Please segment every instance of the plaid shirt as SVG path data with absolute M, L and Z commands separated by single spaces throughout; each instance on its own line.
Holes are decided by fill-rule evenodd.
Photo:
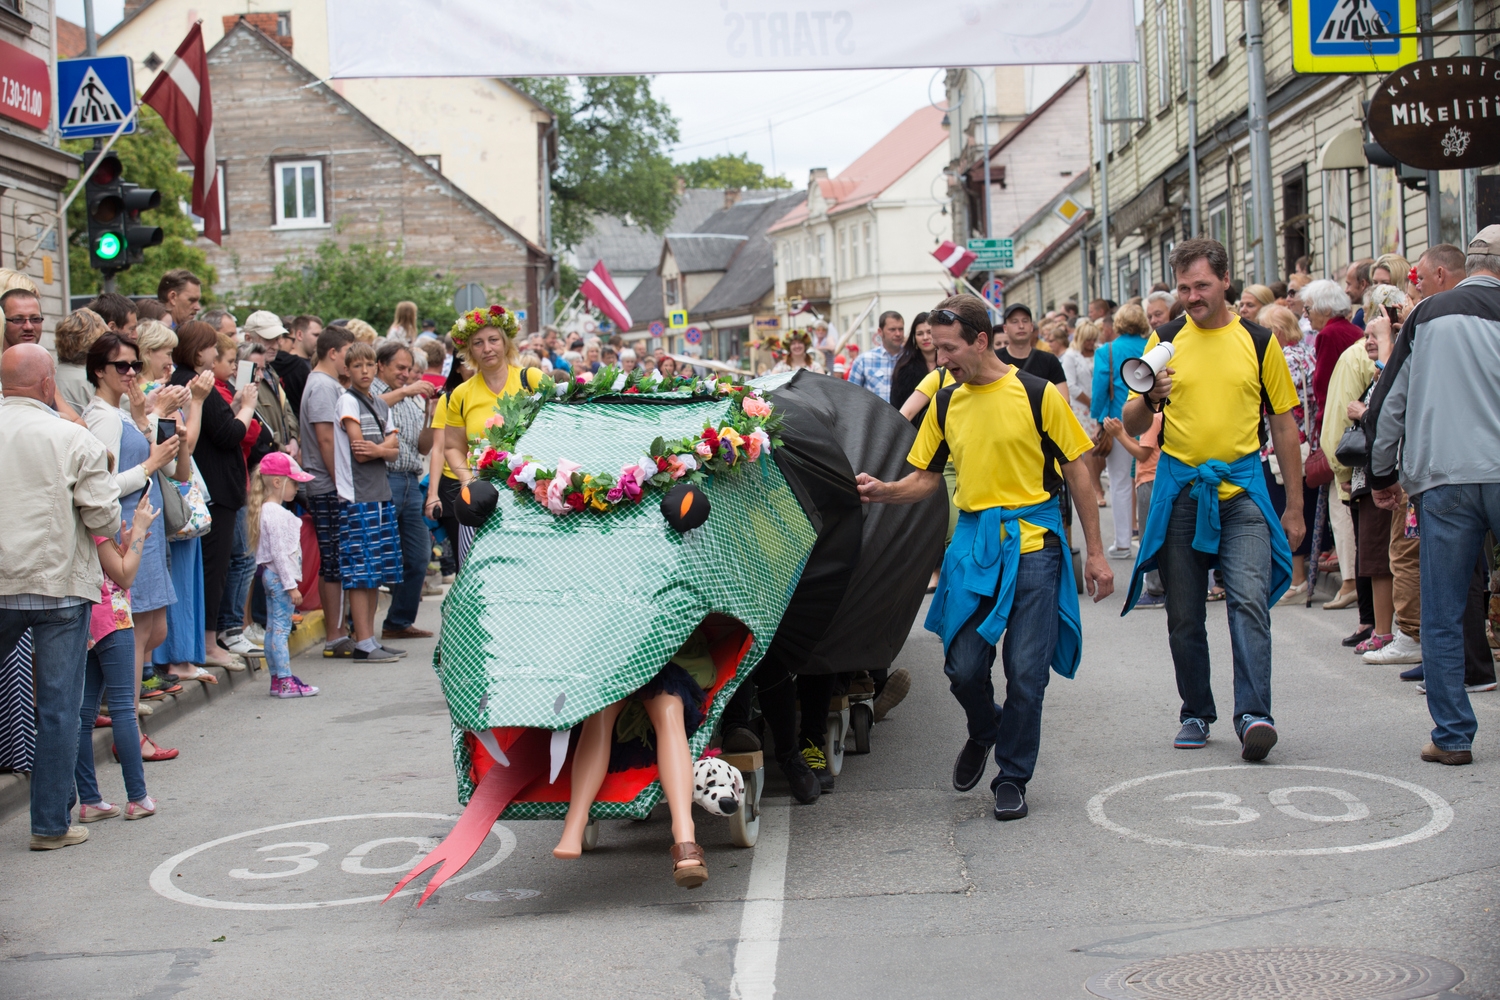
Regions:
M 418 437 L 427 424 L 425 407 L 420 397 L 412 396 L 401 400 L 390 408 L 391 418 L 398 431 L 398 456 L 387 463 L 389 472 L 414 473 L 420 477 L 427 468 L 418 446 Z M 377 378 L 372 384 L 372 393 L 383 396 L 393 388 Z
M 877 343 L 857 358 L 849 372 L 848 382 L 864 387 L 886 401 L 890 402 L 891 379 L 897 356 L 886 351 L 881 343 Z

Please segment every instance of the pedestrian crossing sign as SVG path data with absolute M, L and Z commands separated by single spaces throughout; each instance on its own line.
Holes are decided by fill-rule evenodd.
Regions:
M 58 110 L 59 130 L 63 139 L 113 135 L 122 122 L 129 118 L 123 134 L 136 132 L 136 119 L 130 117 L 136 105 L 131 57 L 121 55 L 62 60 L 57 62 Z
M 1419 58 L 1418 40 L 1414 36 L 1418 25 L 1416 0 L 1291 0 L 1293 64 L 1296 73 L 1312 74 L 1388 73 Z

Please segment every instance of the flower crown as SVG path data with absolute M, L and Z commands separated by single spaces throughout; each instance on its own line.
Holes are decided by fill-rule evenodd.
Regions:
M 508 338 L 515 338 L 519 331 L 519 323 L 515 314 L 497 303 L 485 309 L 475 309 L 459 317 L 452 326 L 450 334 L 455 345 L 461 348 L 466 348 L 470 337 L 485 327 L 495 327 L 501 329 Z

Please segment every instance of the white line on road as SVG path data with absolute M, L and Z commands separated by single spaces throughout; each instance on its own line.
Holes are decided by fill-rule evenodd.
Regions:
M 730 990 L 732 1000 L 771 1000 L 775 993 L 775 977 L 782 923 L 786 864 L 789 847 L 789 805 L 784 801 L 763 806 L 746 895 Z

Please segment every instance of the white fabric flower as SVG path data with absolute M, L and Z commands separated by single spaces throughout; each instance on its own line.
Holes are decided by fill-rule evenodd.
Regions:
M 628 380 L 628 376 L 622 372 L 616 378 L 612 384 L 611 389 L 612 392 L 619 392 L 624 388 Z
M 515 475 L 518 482 L 522 482 L 529 488 L 534 490 L 536 477 L 539 467 L 536 462 L 527 461 Z

